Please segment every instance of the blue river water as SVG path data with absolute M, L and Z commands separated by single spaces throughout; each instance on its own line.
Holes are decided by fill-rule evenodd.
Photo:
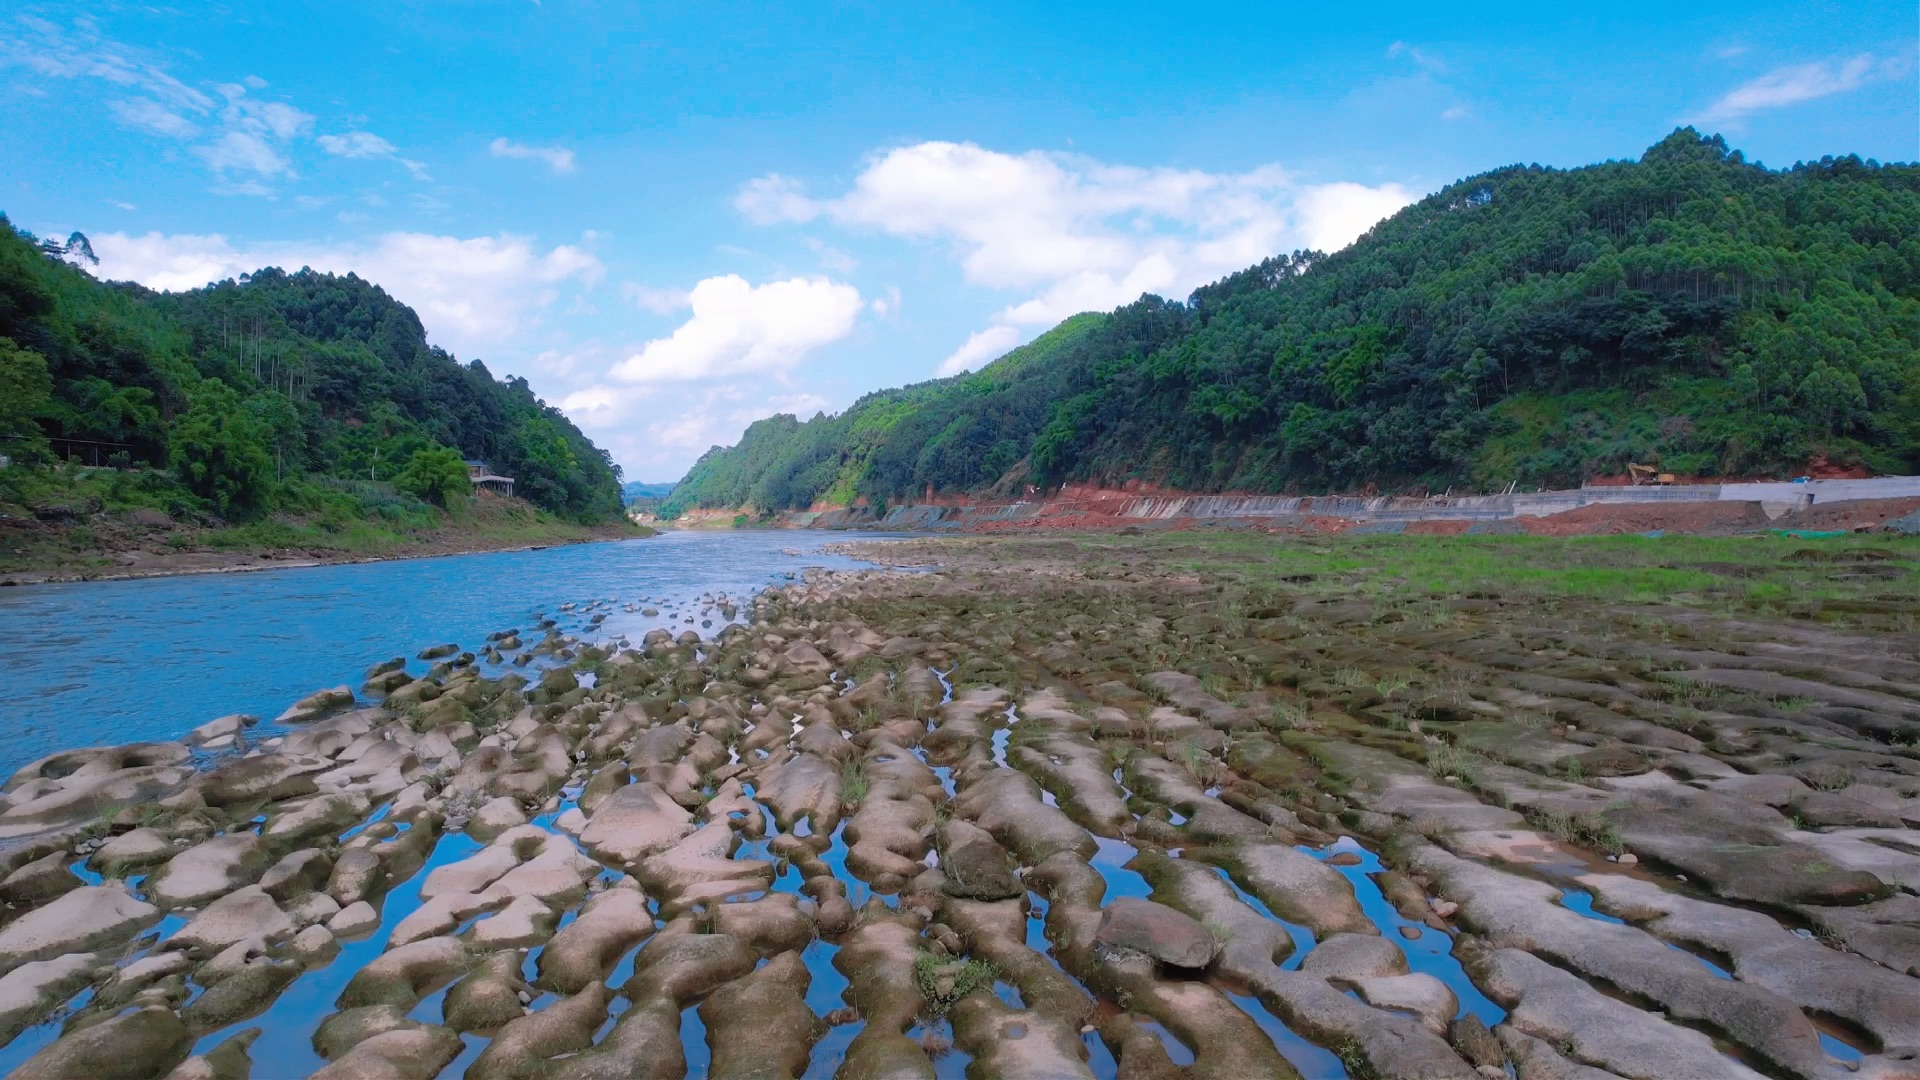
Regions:
M 449 642 L 475 650 L 489 633 L 518 627 L 531 644 L 538 615 L 557 619 L 561 630 L 592 640 L 639 637 L 654 627 L 717 634 L 725 619 L 698 600 L 704 594 L 728 594 L 744 619 L 753 594 L 813 566 L 847 568 L 866 564 L 818 550 L 826 544 L 880 536 L 846 533 L 677 531 L 642 540 L 574 545 L 538 550 L 225 574 L 0 588 L 0 651 L 7 674 L 0 715 L 0 774 L 60 749 L 177 738 L 207 720 L 235 712 L 270 718 L 317 688 L 346 684 L 357 689 L 367 667 L 403 655 L 417 672 L 428 666 L 411 658 L 428 645 Z M 560 606 L 612 600 L 601 625 Z

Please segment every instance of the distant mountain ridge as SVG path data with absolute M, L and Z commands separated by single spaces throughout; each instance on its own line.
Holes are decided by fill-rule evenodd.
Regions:
M 621 489 L 623 501 L 629 506 L 640 500 L 655 500 L 664 499 L 677 485 L 673 482 L 656 483 L 633 481 L 624 482 Z
M 1294 492 L 1567 486 L 1638 461 L 1703 476 L 1789 472 L 1816 457 L 1888 472 L 1920 472 L 1920 167 L 1839 157 L 1773 171 L 1748 162 L 1721 139 L 1683 127 L 1632 160 L 1566 170 L 1514 165 L 1457 182 L 1386 220 L 1342 252 L 1284 254 L 1196 291 L 1184 302 L 1146 296 L 1111 313 L 1080 315 L 975 373 L 869 394 L 839 416 L 776 416 L 754 423 L 736 446 L 709 450 L 664 503 L 663 517 L 696 508 L 776 511 L 859 501 L 876 506 L 946 494 L 1022 493 L 1072 481 L 1112 484 L 1134 479 L 1191 491 Z

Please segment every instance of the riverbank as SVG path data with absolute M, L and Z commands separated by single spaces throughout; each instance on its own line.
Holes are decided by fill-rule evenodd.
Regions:
M 1920 882 L 1920 663 L 1914 662 L 1920 552 L 1865 540 L 1278 537 L 1188 533 L 898 540 L 854 549 L 903 570 L 815 572 L 735 606 L 713 595 L 639 640 L 591 631 L 639 598 L 602 594 L 564 609 L 582 630 L 507 626 L 294 704 L 284 734 L 227 718 L 176 742 L 59 755 L 16 772 L 0 809 L 0 897 L 11 905 L 0 938 L 0 1066 L 22 1077 L 161 1076 L 192 1055 L 188 1075 L 438 1076 L 788 1075 L 1165 1076 L 1535 1076 L 1904 1077 L 1920 1028 L 1910 894 Z
M 479 499 L 456 516 L 443 514 L 436 527 L 406 527 L 374 521 L 329 522 L 276 520 L 237 527 L 207 528 L 179 522 L 158 511 L 139 510 L 111 513 L 83 508 L 70 515 L 53 515 L 50 520 L 17 514 L 0 520 L 0 586 L 220 573 L 542 548 L 559 545 L 639 538 L 654 535 L 655 530 L 623 520 L 600 525 L 581 525 L 542 514 L 521 500 Z

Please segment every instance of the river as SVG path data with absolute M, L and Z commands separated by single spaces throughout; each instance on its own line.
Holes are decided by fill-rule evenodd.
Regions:
M 656 627 L 716 634 L 724 619 L 698 602 L 702 595 L 727 594 L 740 603 L 739 619 L 754 593 L 810 566 L 845 568 L 867 564 L 819 550 L 823 545 L 876 536 L 846 533 L 669 531 L 653 538 L 535 550 L 265 571 L 0 589 L 0 640 L 10 684 L 0 711 L 0 769 L 9 770 L 56 751 L 87 746 L 174 739 L 210 719 L 240 711 L 269 719 L 315 688 L 345 684 L 357 688 L 368 666 L 399 655 L 423 673 L 428 665 L 411 657 L 429 645 L 450 641 L 472 650 L 493 630 L 532 629 L 539 615 L 556 618 L 562 630 L 592 640 L 639 636 Z M 615 605 L 596 630 L 581 613 L 560 610 L 563 605 L 607 600 Z

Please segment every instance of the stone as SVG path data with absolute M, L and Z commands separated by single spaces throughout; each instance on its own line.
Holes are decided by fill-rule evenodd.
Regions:
M 594 981 L 580 991 L 537 1011 L 508 1021 L 494 1036 L 468 1071 L 469 1080 L 522 1080 L 543 1075 L 547 1061 L 559 1055 L 578 1053 L 592 1048 L 594 1036 L 606 1018 L 611 994 L 604 985 Z
M 332 688 L 315 691 L 292 705 L 274 720 L 276 725 L 305 723 L 320 719 L 328 713 L 353 705 L 355 699 L 350 687 L 342 685 Z
M 944 893 L 955 897 L 989 902 L 1023 896 L 1026 888 L 1013 875 L 1006 853 L 987 831 L 960 819 L 952 819 L 940 829 L 941 847 L 940 864 L 946 878 L 941 887 Z
M 72 953 L 55 958 L 23 964 L 0 978 L 0 1043 L 8 1041 L 93 981 L 100 959 L 90 953 Z
M 194 1039 L 187 1025 L 168 1008 L 149 1005 L 67 1033 L 22 1063 L 9 1076 L 14 1080 L 154 1080 L 188 1057 Z
M 230 1025 L 267 1010 L 278 995 L 305 970 L 304 965 L 295 960 L 276 960 L 263 955 L 247 960 L 239 969 L 208 988 L 181 1010 L 181 1016 L 196 1034 L 204 1034 Z
M 231 714 L 208 722 L 193 729 L 181 740 L 188 746 L 215 748 L 232 744 L 246 729 L 258 723 L 258 718 L 247 714 Z
M 309 1080 L 431 1080 L 458 1057 L 465 1045 L 457 1034 L 443 1027 L 423 1025 L 415 1028 L 383 1032 L 361 1041 L 339 1059 L 312 1074 Z
M 290 953 L 312 967 L 323 963 L 339 951 L 339 946 L 332 933 L 324 926 L 315 924 L 307 927 L 294 936 L 288 947 Z
M 435 937 L 394 948 L 376 958 L 354 975 L 340 995 L 340 1007 L 381 1004 L 393 1004 L 410 1009 L 422 997 L 467 970 L 468 951 L 463 943 L 453 937 Z
M 1381 978 L 1365 978 L 1354 980 L 1353 984 L 1365 1000 L 1374 1007 L 1412 1012 L 1435 1034 L 1445 1034 L 1460 1004 L 1453 991 L 1437 978 L 1422 972 Z
M 631 888 L 608 889 L 589 901 L 576 919 L 558 931 L 539 954 L 537 986 L 572 995 L 600 981 L 625 952 L 652 936 L 655 921 L 640 890 Z
M 1368 978 L 1383 978 L 1406 974 L 1409 970 L 1405 953 L 1380 935 L 1336 934 L 1316 945 L 1301 963 L 1301 969 L 1330 979 L 1338 979 L 1350 982 Z
M 311 1040 L 314 1050 L 324 1059 L 335 1060 L 343 1056 L 356 1045 L 376 1035 L 395 1030 L 414 1030 L 427 1025 L 407 1018 L 406 1009 L 393 1005 L 376 1005 L 346 1009 L 329 1015 L 321 1021 Z
M 316 848 L 306 848 L 288 854 L 267 870 L 261 877 L 258 883 L 263 890 L 277 901 L 284 903 L 303 894 L 315 892 L 325 887 L 332 873 L 333 862 L 324 852 Z
M 467 833 L 483 841 L 487 841 L 510 829 L 527 824 L 528 818 L 517 800 L 502 795 L 489 801 L 475 811 L 467 827 Z
M 89 865 L 103 873 L 115 873 L 165 861 L 178 851 L 167 836 L 156 829 L 141 827 L 107 840 L 89 859 Z
M 465 1031 L 494 1029 L 524 1015 L 527 987 L 520 977 L 521 960 L 519 952 L 502 952 L 489 955 L 475 968 L 448 991 L 443 1006 L 445 1022 L 452 1030 Z
M 352 937 L 369 933 L 380 926 L 380 916 L 370 903 L 362 900 L 344 907 L 326 923 L 327 930 L 339 937 Z
M 544 943 L 553 933 L 556 917 L 544 902 L 531 896 L 522 896 L 513 900 L 506 908 L 475 923 L 470 933 L 472 942 L 478 947 L 489 950 L 528 947 Z
M 51 853 L 20 867 L 0 881 L 0 900 L 16 906 L 40 905 L 85 883 L 68 868 L 74 856 L 63 850 Z
M 30 961 L 47 959 L 68 953 L 83 952 L 124 941 L 161 918 L 160 909 L 139 900 L 119 888 L 103 886 L 83 886 L 62 895 L 48 905 L 28 912 L 0 930 L 0 970 L 8 970 Z
M 1213 958 L 1217 945 L 1210 933 L 1199 921 L 1173 908 L 1148 900 L 1132 897 L 1120 897 L 1104 908 L 1094 938 L 1095 945 L 1111 949 L 1125 949 L 1144 954 L 1172 966 L 1193 969 L 1205 968 Z
M 209 905 L 169 939 L 170 945 L 218 950 L 248 938 L 274 939 L 293 934 L 296 924 L 259 885 L 248 885 L 220 898 Z
M 645 857 L 666 850 L 694 831 L 691 813 L 672 801 L 658 784 L 643 782 L 622 787 L 595 808 L 580 836 L 580 843 L 598 859 L 616 867 L 630 867 Z
M 270 856 L 263 842 L 251 833 L 241 832 L 218 836 L 181 851 L 150 877 L 145 884 L 147 893 L 161 906 L 171 908 L 197 906 L 253 881 L 268 867 Z

